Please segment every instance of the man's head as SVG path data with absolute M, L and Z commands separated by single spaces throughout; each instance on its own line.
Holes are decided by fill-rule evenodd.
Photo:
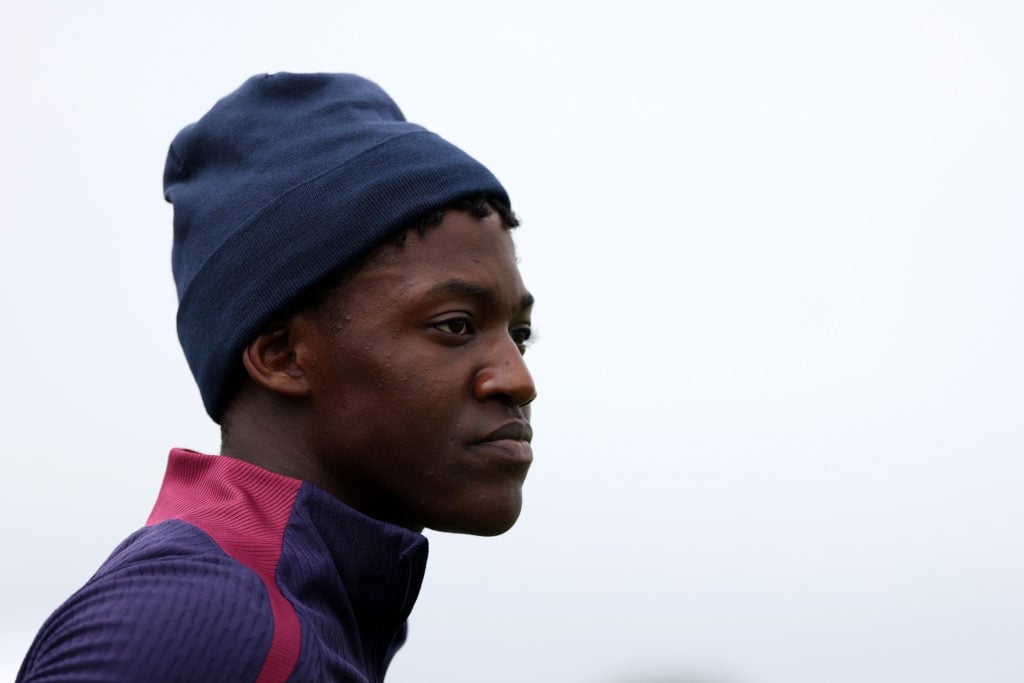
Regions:
M 174 243 L 172 262 L 179 297 L 178 334 L 208 413 L 218 422 L 226 406 L 239 353 L 255 334 L 298 295 L 331 273 L 348 266 L 426 212 L 472 196 L 494 197 L 508 205 L 506 190 L 486 168 L 457 147 L 405 119 L 396 104 L 376 84 L 349 74 L 283 74 L 255 76 L 215 105 L 203 118 L 181 130 L 170 146 L 164 176 L 165 197 L 174 205 Z
M 179 289 L 179 335 L 211 416 L 223 423 L 224 451 L 317 484 L 367 515 L 415 529 L 423 527 L 488 535 L 506 531 L 519 515 L 522 483 L 532 458 L 528 406 L 536 391 L 522 358 L 530 331 L 531 298 L 519 275 L 509 229 L 517 224 L 501 185 L 481 165 L 439 138 L 405 122 L 382 90 L 355 76 L 281 76 L 253 78 L 175 140 L 168 163 L 167 195 L 175 204 L 175 273 Z M 306 165 L 302 173 L 275 164 Z M 280 183 L 260 177 L 265 173 L 281 175 Z M 219 186 L 242 197 L 219 195 Z M 191 165 L 184 148 L 200 161 Z

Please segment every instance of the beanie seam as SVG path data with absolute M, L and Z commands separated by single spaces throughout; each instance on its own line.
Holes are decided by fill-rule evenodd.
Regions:
M 182 159 L 175 148 L 173 144 L 169 148 L 169 153 L 173 160 L 175 164 L 179 170 L 183 168 L 184 164 Z

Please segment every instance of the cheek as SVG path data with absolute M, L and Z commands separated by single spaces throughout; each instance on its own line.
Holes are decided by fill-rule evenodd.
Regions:
M 455 374 L 433 372 L 409 371 L 398 376 L 388 391 L 392 409 L 406 427 L 417 432 L 421 438 L 437 443 L 456 440 L 463 430 L 467 415 L 467 404 L 470 399 L 466 388 L 467 382 L 460 381 Z
M 371 440 L 397 445 L 413 438 L 428 440 L 435 445 L 456 439 L 461 432 L 467 402 L 471 400 L 472 369 L 468 359 L 413 335 L 387 349 L 350 338 L 335 345 L 317 369 L 321 395 L 328 396 L 330 418 L 341 432 L 347 432 L 346 442 L 366 445 Z

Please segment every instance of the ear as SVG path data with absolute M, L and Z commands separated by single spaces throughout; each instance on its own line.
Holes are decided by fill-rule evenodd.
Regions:
M 309 383 L 293 343 L 291 326 L 291 322 L 273 325 L 262 332 L 244 349 L 242 360 L 248 375 L 259 385 L 273 392 L 291 397 L 300 397 L 309 394 Z

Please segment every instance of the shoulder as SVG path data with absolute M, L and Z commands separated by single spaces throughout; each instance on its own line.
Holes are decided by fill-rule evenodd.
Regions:
M 227 556 L 204 532 L 185 522 L 172 520 L 139 531 L 122 544 L 92 578 L 51 616 L 41 629 L 23 665 L 20 681 L 132 680 L 178 680 L 201 681 L 255 680 L 266 658 L 273 635 L 273 617 L 265 585 L 254 572 Z

